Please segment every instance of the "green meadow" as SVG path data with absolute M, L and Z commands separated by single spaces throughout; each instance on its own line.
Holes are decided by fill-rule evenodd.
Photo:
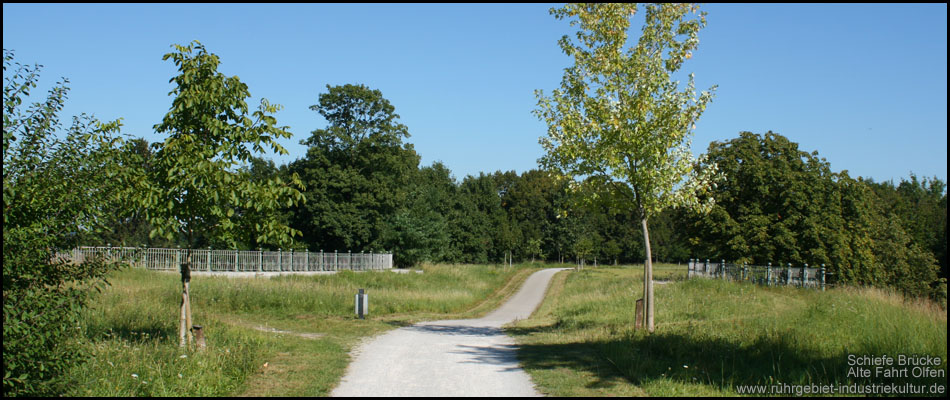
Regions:
M 343 272 L 333 275 L 262 278 L 192 277 L 191 288 L 194 324 L 205 327 L 208 347 L 203 352 L 178 347 L 178 315 L 181 296 L 180 275 L 129 268 L 111 274 L 110 285 L 99 294 L 86 314 L 85 325 L 77 327 L 78 336 L 92 360 L 71 370 L 71 396 L 325 396 L 340 379 L 349 361 L 349 351 L 363 340 L 392 329 L 425 319 L 470 318 L 484 314 L 500 305 L 536 268 L 524 265 L 511 268 L 487 265 L 423 265 L 422 273 L 362 272 Z M 354 314 L 354 296 L 360 287 L 370 294 L 368 319 L 358 320 Z
M 686 280 L 685 266 L 656 265 L 656 333 L 633 330 L 633 314 L 642 289 L 642 266 L 592 267 L 558 273 L 552 281 L 545 300 L 533 316 L 505 328 L 520 343 L 519 358 L 542 394 L 558 396 L 736 396 L 741 385 L 884 384 L 946 385 L 947 312 L 930 302 L 910 300 L 879 289 L 839 288 L 820 291 L 700 279 Z M 177 329 L 181 286 L 179 275 L 128 268 L 111 274 L 109 285 L 96 298 L 76 336 L 92 359 L 70 371 L 74 396 L 326 396 L 344 374 L 354 347 L 380 333 L 423 320 L 478 317 L 498 307 L 540 266 L 527 264 L 510 268 L 488 265 L 423 265 L 423 273 L 345 272 L 334 275 L 261 278 L 193 277 L 191 292 L 194 324 L 205 326 L 208 346 L 204 352 L 178 346 Z M 938 378 L 860 378 L 849 376 L 849 355 L 928 355 L 942 357 Z M 370 314 L 364 321 L 354 317 L 353 296 L 361 287 L 370 295 Z
M 740 385 L 793 385 L 910 384 L 920 386 L 942 385 L 946 389 L 947 327 L 946 311 L 931 302 L 905 299 L 891 292 L 867 288 L 838 288 L 825 291 L 780 287 L 769 287 L 707 279 L 685 280 L 685 266 L 658 265 L 654 276 L 670 283 L 656 284 L 656 329 L 652 335 L 633 329 L 635 301 L 642 297 L 642 267 L 587 268 L 580 271 L 558 274 L 552 282 L 547 298 L 532 317 L 507 327 L 521 345 L 518 357 L 543 394 L 559 396 L 739 396 Z M 942 365 L 934 368 L 937 378 L 888 378 L 880 376 L 867 378 L 849 377 L 849 357 L 872 356 L 926 355 L 941 357 Z

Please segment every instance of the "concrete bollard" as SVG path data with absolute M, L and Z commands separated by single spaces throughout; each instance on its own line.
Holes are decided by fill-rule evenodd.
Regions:
M 355 298 L 355 307 L 356 313 L 359 319 L 366 319 L 364 318 L 368 313 L 368 294 L 364 294 L 364 289 L 361 288 Z

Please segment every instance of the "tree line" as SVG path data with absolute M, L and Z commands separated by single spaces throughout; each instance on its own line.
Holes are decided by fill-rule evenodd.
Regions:
M 286 250 L 392 252 L 397 265 L 407 267 L 424 262 L 469 263 L 498 263 L 506 260 L 613 264 L 642 263 L 645 257 L 639 222 L 628 213 L 619 212 L 606 203 L 584 201 L 589 195 L 570 188 L 570 183 L 545 170 L 533 169 L 522 173 L 497 171 L 457 179 L 441 161 L 420 166 L 420 156 L 407 141 L 409 128 L 399 122 L 394 107 L 378 90 L 352 84 L 328 87 L 312 108 L 329 122 L 300 142 L 308 147 L 306 155 L 282 166 L 255 156 L 240 172 L 253 181 L 301 179 L 305 201 L 276 210 L 271 216 L 302 233 Z M 849 176 L 848 171 L 832 171 L 828 162 L 780 134 L 742 132 L 736 139 L 711 143 L 698 169 L 716 166 L 723 179 L 707 194 L 714 203 L 707 214 L 680 209 L 665 210 L 652 219 L 651 239 L 654 261 L 680 263 L 696 258 L 755 264 L 826 265 L 834 281 L 853 284 L 896 287 L 908 294 L 941 297 L 941 278 L 946 279 L 946 185 L 941 179 L 912 176 L 896 184 Z M 128 219 L 100 239 L 98 244 L 150 245 L 147 226 Z M 241 247 L 276 249 L 276 244 L 247 240 Z

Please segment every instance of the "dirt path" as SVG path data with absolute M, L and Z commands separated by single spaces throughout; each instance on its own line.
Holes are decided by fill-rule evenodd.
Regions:
M 542 270 L 531 275 L 519 291 L 507 302 L 491 314 L 479 319 L 431 321 L 395 330 L 375 338 L 359 347 L 339 386 L 330 395 L 341 397 L 368 396 L 437 396 L 441 397 L 508 396 L 540 396 L 529 377 L 518 364 L 515 342 L 501 331 L 501 326 L 514 320 L 527 318 L 539 305 L 554 274 L 566 268 Z

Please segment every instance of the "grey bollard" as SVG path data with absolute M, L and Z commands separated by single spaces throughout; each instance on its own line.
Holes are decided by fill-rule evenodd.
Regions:
M 365 294 L 364 289 L 360 288 L 356 296 L 355 301 L 356 313 L 359 319 L 364 319 L 365 316 L 368 315 L 368 294 Z

